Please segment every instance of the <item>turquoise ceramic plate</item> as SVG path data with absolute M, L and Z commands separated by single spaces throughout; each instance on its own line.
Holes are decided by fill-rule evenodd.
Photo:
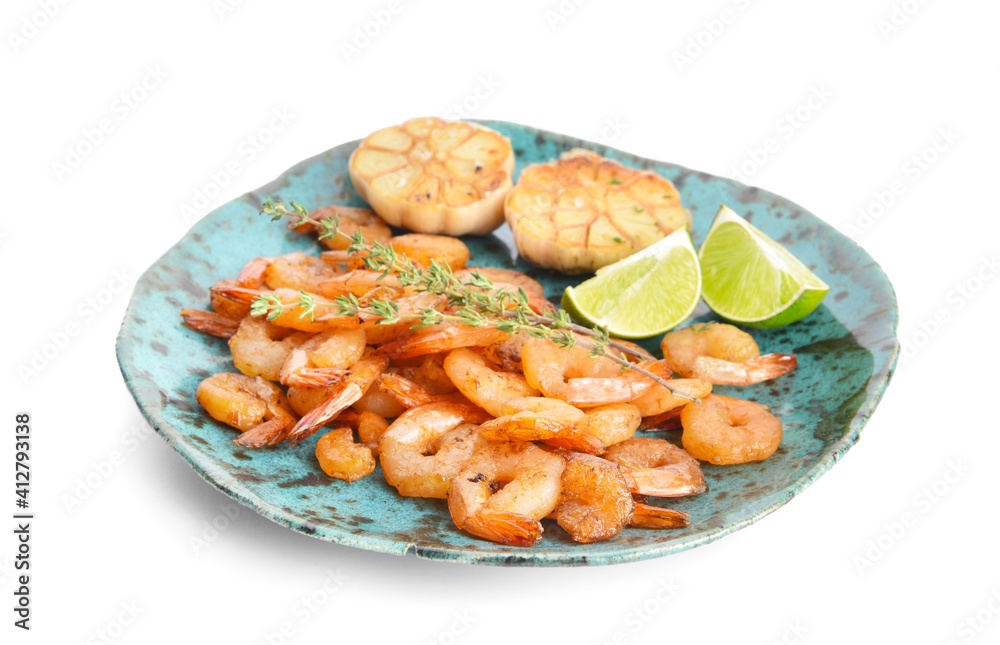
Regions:
M 316 538 L 400 556 L 411 551 L 419 557 L 473 563 L 532 565 L 575 565 L 615 563 L 658 557 L 710 542 L 754 522 L 784 504 L 832 466 L 854 444 L 888 384 L 897 356 L 897 309 L 893 289 L 877 263 L 854 243 L 796 204 L 766 191 L 670 164 L 648 160 L 600 145 L 511 123 L 484 122 L 511 138 L 519 169 L 529 163 L 546 161 L 573 147 L 583 146 L 632 166 L 653 169 L 673 181 L 693 215 L 695 243 L 702 240 L 720 203 L 728 204 L 799 257 L 832 288 L 822 306 L 805 320 L 781 329 L 753 332 L 763 351 L 793 352 L 799 356 L 799 368 L 788 377 L 742 390 L 742 396 L 768 404 L 783 421 L 786 435 L 777 453 L 765 462 L 725 467 L 705 466 L 710 493 L 669 504 L 692 515 L 689 528 L 669 531 L 625 530 L 613 539 L 590 545 L 575 544 L 554 522 L 546 520 L 543 540 L 533 548 L 508 547 L 474 538 L 454 528 L 444 501 L 401 498 L 385 483 L 380 470 L 352 485 L 325 477 L 313 458 L 319 432 L 300 445 L 253 451 L 232 444 L 234 431 L 210 419 L 193 398 L 198 382 L 214 372 L 234 370 L 225 341 L 202 335 L 182 325 L 178 312 L 183 307 L 208 308 L 208 287 L 220 278 L 234 276 L 249 258 L 318 248 L 313 238 L 296 234 L 256 213 L 267 194 L 313 207 L 332 203 L 363 205 L 350 184 L 345 165 L 357 142 L 342 145 L 298 164 L 271 183 L 213 211 L 142 275 L 135 289 L 118 338 L 117 352 L 124 379 L 148 421 L 206 481 L 268 518 Z M 476 264 L 518 268 L 539 280 L 556 303 L 566 285 L 581 281 L 534 268 L 517 258 L 506 225 L 491 236 L 466 239 Z M 694 315 L 698 321 L 712 318 L 703 305 Z

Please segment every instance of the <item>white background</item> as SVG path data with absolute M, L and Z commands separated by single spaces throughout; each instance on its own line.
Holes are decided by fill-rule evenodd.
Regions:
M 4 642 L 100 642 L 102 633 L 121 643 L 211 642 L 261 643 L 287 620 L 295 631 L 285 642 L 527 642 L 550 638 L 579 643 L 744 642 L 998 642 L 1000 627 L 1000 559 L 996 545 L 998 422 L 995 414 L 998 298 L 996 181 L 1000 5 L 992 1 L 924 2 L 913 0 L 646 2 L 402 2 L 385 26 L 352 54 L 344 50 L 377 14 L 385 21 L 387 0 L 344 3 L 246 1 L 231 9 L 210 0 L 150 3 L 102 0 L 56 4 L 46 19 L 38 0 L 8 0 L 2 11 L 4 213 L 0 222 L 0 271 L 7 285 L 3 308 L 4 351 L 0 507 L 13 509 L 13 413 L 30 409 L 34 430 L 33 631 L 11 627 L 13 536 L 5 518 L 0 563 Z M 113 346 L 134 280 L 206 212 L 275 177 L 296 161 L 408 117 L 427 114 L 460 116 L 452 106 L 465 102 L 471 117 L 510 120 L 608 143 L 631 152 L 727 176 L 770 137 L 779 145 L 745 180 L 786 196 L 854 236 L 885 269 L 900 299 L 900 339 L 909 351 L 857 447 L 811 488 L 763 521 L 715 543 L 663 559 L 612 567 L 531 570 L 442 564 L 348 549 L 299 535 L 241 508 L 231 522 L 224 520 L 229 499 L 204 482 L 156 435 L 145 427 L 120 377 Z M 330 569 L 344 578 L 328 602 L 303 618 L 299 601 L 322 587 Z M 294 115 L 251 160 L 244 142 L 267 127 L 274 109 Z M 69 324 L 79 331 L 32 376 L 22 371 Z M 127 110 L 118 96 L 140 87 L 148 68 L 164 77 Z M 107 475 L 80 505 L 66 505 L 81 481 L 103 468 Z M 861 217 L 897 180 L 904 190 L 890 206 Z M 110 133 L 88 151 L 84 132 L 104 120 Z M 233 161 L 239 167 L 218 191 L 212 177 Z M 790 131 L 781 119 L 798 108 L 808 117 Z M 67 147 L 88 153 L 66 173 Z M 802 109 L 815 87 L 830 96 Z

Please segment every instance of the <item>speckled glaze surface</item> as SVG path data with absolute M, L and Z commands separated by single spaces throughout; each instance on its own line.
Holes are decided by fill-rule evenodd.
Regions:
M 598 144 L 506 122 L 482 122 L 511 138 L 519 170 L 529 163 L 546 161 L 578 145 L 636 167 L 651 168 L 673 181 L 693 215 L 695 244 L 700 244 L 720 203 L 726 203 L 801 259 L 832 288 L 823 304 L 809 318 L 784 328 L 752 332 L 763 351 L 793 352 L 799 356 L 799 369 L 782 379 L 742 389 L 720 387 L 716 390 L 769 404 L 784 423 L 785 439 L 776 454 L 764 462 L 724 467 L 704 466 L 711 491 L 703 495 L 669 502 L 669 506 L 692 514 L 690 527 L 669 531 L 626 529 L 612 540 L 588 545 L 575 544 L 553 521 L 546 520 L 543 540 L 533 548 L 507 547 L 470 536 L 454 528 L 444 501 L 402 498 L 385 482 L 380 470 L 352 484 L 326 477 L 315 462 L 314 447 L 322 431 L 299 445 L 253 451 L 232 444 L 234 431 L 207 416 L 193 397 L 200 380 L 218 371 L 235 371 L 225 341 L 197 333 L 180 323 L 180 307 L 208 308 L 208 287 L 219 279 L 234 276 L 249 258 L 318 249 L 313 237 L 296 234 L 256 213 L 267 194 L 313 207 L 332 203 L 363 205 L 347 179 L 347 160 L 357 142 L 346 143 L 298 164 L 276 180 L 213 211 L 143 274 L 135 289 L 118 338 L 117 355 L 127 385 L 149 422 L 205 480 L 267 518 L 317 538 L 379 552 L 469 563 L 537 566 L 609 564 L 659 557 L 710 542 L 750 524 L 782 506 L 831 467 L 855 443 L 890 380 L 898 353 L 896 300 L 890 283 L 876 262 L 858 246 L 803 208 L 772 193 L 667 163 L 648 160 Z M 537 269 L 518 259 L 506 225 L 492 235 L 466 239 L 475 264 L 517 268 L 540 280 L 555 303 L 566 286 L 584 280 Z M 714 319 L 702 303 L 692 320 Z M 657 339 L 646 345 L 658 355 Z M 667 438 L 679 443 L 679 433 L 667 433 Z

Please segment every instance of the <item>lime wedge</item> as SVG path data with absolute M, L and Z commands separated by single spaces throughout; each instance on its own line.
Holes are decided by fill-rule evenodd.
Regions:
M 650 337 L 661 334 L 683 322 L 693 311 L 699 300 L 702 282 L 697 255 L 686 227 L 681 228 L 654 244 L 626 258 L 598 270 L 595 276 L 576 287 L 567 287 L 560 303 L 574 317 L 589 324 L 606 326 L 612 336 L 634 339 Z
M 785 248 L 768 237 L 724 204 L 718 212 L 699 253 L 704 283 L 703 298 L 712 310 L 726 320 L 746 326 L 761 328 L 774 328 L 794 322 L 811 313 L 819 304 L 830 288 Z

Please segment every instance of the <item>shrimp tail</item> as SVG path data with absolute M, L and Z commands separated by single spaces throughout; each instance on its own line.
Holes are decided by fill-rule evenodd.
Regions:
M 210 288 L 211 293 L 225 299 L 242 304 L 251 305 L 256 297 L 262 294 L 257 290 L 243 287 L 236 287 L 225 285 L 216 285 Z
M 288 376 L 281 381 L 283 385 L 300 388 L 311 388 L 326 387 L 340 380 L 347 372 L 347 370 L 332 368 L 304 368 Z
M 652 529 L 660 529 L 681 528 L 689 525 L 689 514 L 674 510 L 636 502 L 632 516 L 629 522 L 629 527 Z
M 541 523 L 528 517 L 516 513 L 503 511 L 493 511 L 489 509 L 483 509 L 466 519 L 461 528 L 479 537 L 507 545 L 529 547 L 535 544 L 541 537 L 543 530 Z
M 669 467 L 645 469 L 630 469 L 622 466 L 621 469 L 632 493 L 655 497 L 681 497 L 700 494 L 708 492 L 708 486 L 700 470 L 693 472 Z
M 292 424 L 293 419 L 284 417 L 275 417 L 256 426 L 240 434 L 233 442 L 241 446 L 251 448 L 259 448 L 278 444 L 287 437 L 289 428 Z
M 693 362 L 693 371 L 695 376 L 709 381 L 715 384 L 739 386 L 751 385 L 783 376 L 794 370 L 797 366 L 797 357 L 793 354 L 781 354 L 771 353 L 748 359 L 741 363 L 735 363 L 707 356 L 700 356 Z
M 677 430 L 682 428 L 681 419 L 681 413 L 684 406 L 680 406 L 660 414 L 644 418 L 642 424 L 642 429 L 648 432 Z
M 213 312 L 191 309 L 181 309 L 181 316 L 187 325 L 199 332 L 222 338 L 231 338 L 239 327 L 240 321 Z
M 545 440 L 544 443 L 551 446 L 596 455 L 601 455 L 606 451 L 607 447 L 605 443 L 599 438 L 587 432 L 581 432 L 572 436 L 564 437 L 557 437 Z
M 275 258 L 265 257 L 260 257 L 251 261 L 245 265 L 237 277 L 237 281 L 240 286 L 246 288 L 259 289 L 263 284 L 263 275 L 266 270 L 273 262 Z
M 357 383 L 349 382 L 344 387 L 334 390 L 324 402 L 303 416 L 287 435 L 293 445 L 298 443 L 310 436 L 326 423 L 343 410 L 359 400 L 365 392 Z
M 402 405 L 409 410 L 434 401 L 434 396 L 418 384 L 396 373 L 384 372 L 378 378 L 378 387 L 394 398 Z

